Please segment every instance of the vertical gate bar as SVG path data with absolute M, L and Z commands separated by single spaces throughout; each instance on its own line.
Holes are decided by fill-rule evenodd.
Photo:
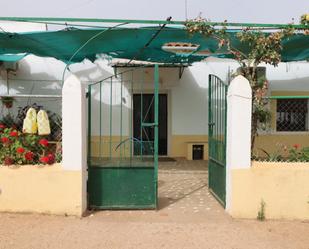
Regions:
M 220 145 L 218 141 L 219 139 L 218 135 L 219 133 L 219 121 L 220 123 L 219 116 L 219 101 L 218 103 L 219 95 L 219 82 L 217 77 L 215 76 L 214 76 L 216 84 L 215 86 L 215 90 L 216 96 L 215 100 L 216 106 L 215 104 L 216 112 L 216 139 L 215 137 L 216 143 L 215 142 L 216 146 L 215 148 L 216 154 L 216 159 L 218 162 L 219 158 L 220 150 Z M 217 175 L 217 161 L 215 164 L 215 175 Z
M 221 105 L 221 134 L 222 132 L 221 138 L 222 148 L 223 146 L 222 153 L 222 163 L 224 160 L 224 143 L 225 145 L 224 141 L 225 137 L 224 139 L 224 108 L 225 110 L 224 105 L 224 82 L 222 82 L 221 87 L 222 102 Z
M 213 135 L 214 147 L 214 157 L 216 160 L 217 156 L 216 153 L 217 149 L 215 148 L 217 148 L 216 143 L 216 131 L 217 127 L 216 122 L 217 116 L 216 99 L 216 90 L 217 82 L 216 78 L 213 79 L 214 83 L 214 87 L 213 92 L 214 90 L 213 97 L 213 103 L 214 119 L 214 124 L 215 122 L 214 127 Z
M 225 162 L 224 160 L 225 166 L 226 168 L 226 149 L 227 133 L 227 107 L 228 109 L 227 102 L 227 96 L 228 86 L 226 85 L 224 86 L 225 90 L 225 104 L 224 117 L 225 119 L 224 124 L 225 128 L 224 133 L 224 156 Z
M 222 127 L 223 129 L 222 122 L 222 100 L 223 102 L 222 95 L 223 97 L 222 92 L 223 87 L 222 82 L 220 82 L 220 86 L 219 91 L 220 95 L 219 100 L 220 105 L 219 106 L 220 110 L 219 108 L 220 118 L 220 135 L 219 133 L 220 140 L 219 138 L 220 143 L 220 147 L 221 149 L 223 145 L 223 136 Z M 220 160 L 221 162 L 223 158 L 222 151 L 220 148 Z
M 109 150 L 110 162 L 112 159 L 112 115 L 113 117 L 112 112 L 112 95 L 113 87 L 112 89 L 113 80 L 111 76 L 110 89 L 110 139 Z
M 220 123 L 221 119 L 220 106 L 220 82 L 217 78 L 217 114 L 218 112 L 217 120 L 218 128 L 217 126 L 218 130 L 217 135 L 218 147 L 221 148 L 220 135 Z M 217 158 L 219 161 L 220 159 L 221 152 L 220 149 L 217 149 L 218 153 Z
M 225 84 L 223 81 L 222 86 L 222 108 L 221 112 L 223 113 L 222 118 L 222 137 L 223 151 L 225 147 L 225 114 L 224 116 L 225 110 Z M 225 156 L 224 154 L 224 150 L 222 156 L 223 156 L 222 160 L 224 161 Z
M 214 96 L 212 96 L 213 108 L 212 106 L 213 110 L 213 132 L 212 136 L 213 142 L 213 156 L 215 159 L 216 155 L 215 156 L 216 152 L 216 146 L 215 142 L 216 136 L 216 123 L 215 125 L 216 121 L 216 80 L 215 78 L 211 79 L 213 80 L 213 88 L 212 92 L 213 91 L 212 95 Z
M 100 118 L 99 127 L 100 130 L 99 135 L 99 157 L 101 157 L 102 153 L 102 82 L 100 82 L 99 89 L 100 89 L 99 92 L 100 90 L 99 97 L 99 120 Z
M 88 154 L 87 152 L 88 156 L 88 166 L 91 166 L 91 85 L 88 85 Z
M 122 131 L 122 127 L 123 123 L 122 125 L 123 107 L 123 78 L 121 73 L 120 77 L 121 77 L 120 89 L 121 87 L 120 92 L 121 92 L 120 96 L 121 94 L 120 103 L 121 101 L 120 110 L 120 142 L 119 144 L 123 143 L 122 142 L 122 135 L 123 137 Z M 122 162 L 122 146 L 120 146 L 120 159 Z
M 133 87 L 133 69 L 131 72 L 131 101 L 130 106 L 131 110 L 130 119 L 130 129 L 129 127 L 130 131 L 129 138 L 131 139 L 130 144 L 130 166 L 132 166 L 132 159 L 133 155 L 132 154 L 133 150 L 132 149 L 132 145 L 134 145 L 133 133 L 132 129 L 133 131 L 133 111 L 134 113 L 133 106 L 133 94 L 134 96 Z
M 219 79 L 215 78 L 215 103 L 214 107 L 216 112 L 215 125 L 215 132 L 216 148 L 215 150 L 216 154 L 216 159 L 218 159 L 218 80 Z
M 143 114 L 143 89 L 144 85 L 143 87 L 144 81 L 144 69 L 143 67 L 142 74 L 141 91 L 141 96 L 140 94 L 141 99 L 140 104 L 141 111 L 139 112 L 141 113 L 140 118 L 140 153 L 141 159 L 142 161 L 143 155 L 143 119 L 144 121 Z
M 212 123 L 211 118 L 211 75 L 209 75 L 208 78 L 208 148 L 209 146 L 208 151 L 208 155 L 210 159 L 211 153 L 211 121 Z
M 216 158 L 218 161 L 220 153 L 220 152 L 218 148 L 220 146 L 219 141 L 219 134 L 220 130 L 219 132 L 220 127 L 219 106 L 219 82 L 217 78 L 216 79 L 216 134 L 217 148 L 216 152 L 217 152 Z
M 154 174 L 155 180 L 154 178 L 155 190 L 155 205 L 157 208 L 157 199 L 158 187 L 157 183 L 158 173 L 158 135 L 159 115 L 159 68 L 158 64 L 155 64 L 154 73 L 154 96 L 155 112 L 154 119 L 155 123 L 154 132 Z
M 221 128 L 221 105 L 220 101 L 221 95 L 220 96 L 221 83 L 218 78 L 218 96 L 217 100 L 218 110 L 218 139 L 217 137 L 218 141 L 218 142 L 220 149 L 218 149 L 218 158 L 221 162 L 221 146 L 222 146 L 220 138 Z
M 212 173 L 211 172 L 211 166 L 212 148 L 212 127 L 212 112 L 211 95 L 211 83 L 212 77 L 213 76 L 209 75 L 208 80 L 208 124 L 208 151 L 209 149 L 208 153 L 209 165 L 208 164 L 209 175 Z M 211 177 L 209 176 L 208 179 L 208 187 L 210 187 L 210 179 Z
M 217 118 L 216 122 L 217 126 L 217 132 L 216 137 L 217 135 L 216 140 L 218 145 L 217 147 L 219 147 L 220 145 L 219 139 L 220 139 L 219 135 L 220 131 L 220 114 L 219 110 L 220 106 L 219 100 L 220 96 L 220 90 L 219 83 L 220 83 L 217 77 L 216 80 L 217 84 L 216 89 L 216 106 Z M 220 161 L 220 150 L 217 148 L 217 160 L 219 159 Z
M 227 132 L 227 94 L 228 86 L 226 85 L 224 85 L 224 98 L 225 96 L 224 109 L 224 143 L 223 155 L 224 161 L 224 176 L 225 182 L 226 180 L 226 150 Z M 225 183 L 224 193 L 223 202 L 225 208 L 226 206 L 226 182 Z
M 212 123 L 213 121 L 212 130 L 212 137 L 213 153 L 213 158 L 215 158 L 215 114 L 216 116 L 215 108 L 215 79 L 216 78 L 212 77 Z

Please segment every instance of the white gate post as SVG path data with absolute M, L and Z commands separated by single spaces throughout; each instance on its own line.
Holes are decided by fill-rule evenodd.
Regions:
M 226 209 L 229 213 L 231 209 L 232 201 L 232 183 L 231 172 L 233 169 L 250 168 L 251 164 L 251 126 L 252 104 L 252 91 L 248 80 L 242 76 L 237 76 L 229 85 L 227 97 L 227 144 L 226 161 L 227 159 L 226 168 Z
M 62 142 L 63 156 L 62 165 L 64 170 L 81 171 L 81 187 L 82 185 L 81 194 L 81 213 L 85 212 L 87 205 L 86 191 L 87 173 L 87 155 L 86 146 L 87 142 L 86 129 L 86 100 L 85 91 L 79 79 L 75 75 L 71 75 L 65 80 L 62 91 Z

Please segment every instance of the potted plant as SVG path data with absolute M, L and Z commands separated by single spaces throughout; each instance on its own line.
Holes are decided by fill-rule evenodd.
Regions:
M 8 109 L 12 108 L 13 104 L 13 102 L 16 100 L 12 97 L 6 96 L 2 96 L 1 99 L 2 104 Z

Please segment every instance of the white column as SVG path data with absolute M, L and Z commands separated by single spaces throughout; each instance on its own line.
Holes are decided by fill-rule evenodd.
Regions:
M 226 158 L 227 162 L 226 169 L 226 210 L 229 211 L 232 203 L 231 196 L 232 187 L 231 178 L 231 173 L 232 169 L 250 168 L 251 164 L 251 126 L 252 104 L 252 91 L 248 80 L 242 76 L 238 76 L 229 84 L 227 99 L 227 151 Z
M 87 155 L 86 146 L 87 142 L 86 129 L 86 99 L 84 87 L 80 81 L 75 75 L 70 75 L 64 83 L 62 91 L 62 142 L 63 156 L 62 165 L 64 170 L 82 171 L 82 206 L 83 212 L 86 208 L 86 201 L 87 163 Z

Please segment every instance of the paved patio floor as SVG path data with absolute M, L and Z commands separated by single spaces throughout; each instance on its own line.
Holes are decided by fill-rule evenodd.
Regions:
M 159 166 L 159 213 L 167 215 L 178 220 L 179 218 L 184 219 L 189 218 L 192 222 L 192 219 L 196 220 L 205 219 L 217 219 L 222 216 L 226 216 L 223 208 L 208 191 L 208 168 L 207 161 L 196 161 L 178 160 L 174 162 L 161 162 Z

